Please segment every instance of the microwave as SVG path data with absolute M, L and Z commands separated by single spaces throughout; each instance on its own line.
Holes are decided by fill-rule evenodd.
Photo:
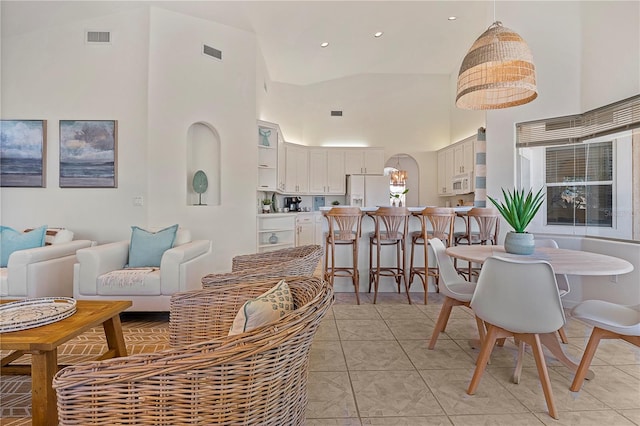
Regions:
M 452 185 L 452 189 L 454 194 L 468 194 L 473 192 L 472 183 L 472 174 L 468 173 L 457 175 L 453 177 Z

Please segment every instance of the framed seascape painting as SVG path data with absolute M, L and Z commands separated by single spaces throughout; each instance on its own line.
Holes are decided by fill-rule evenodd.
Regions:
M 60 176 L 59 187 L 64 188 L 117 188 L 117 120 L 60 120 Z
M 45 169 L 46 161 L 46 120 L 0 120 L 0 187 L 46 187 L 46 173 Z

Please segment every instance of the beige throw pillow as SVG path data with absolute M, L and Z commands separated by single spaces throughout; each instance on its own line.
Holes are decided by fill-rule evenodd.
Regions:
M 248 300 L 240 309 L 235 318 L 232 326 L 229 332 L 229 336 L 240 334 L 266 324 L 277 320 L 294 309 L 293 302 L 289 287 L 285 281 L 281 280 L 278 284 L 266 292 L 254 299 Z

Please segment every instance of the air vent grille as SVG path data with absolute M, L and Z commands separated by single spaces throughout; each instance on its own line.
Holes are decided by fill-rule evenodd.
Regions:
M 111 44 L 111 32 L 107 31 L 87 31 L 86 34 L 86 39 L 85 39 L 87 43 L 96 44 Z
M 332 110 L 331 112 L 331 116 L 340 117 L 344 116 L 343 115 L 343 111 L 339 110 Z
M 215 58 L 219 60 L 222 60 L 222 51 L 210 46 L 203 44 L 203 48 L 202 53 L 205 55 Z

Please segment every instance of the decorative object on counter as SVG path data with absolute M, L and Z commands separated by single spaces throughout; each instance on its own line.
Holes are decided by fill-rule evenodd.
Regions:
M 331 204 L 335 206 L 336 206 L 340 205 L 340 202 L 338 200 L 334 200 Z
M 462 109 L 481 110 L 506 108 L 525 104 L 532 101 L 537 97 L 536 76 L 532 53 L 524 40 L 512 30 L 502 26 L 501 21 L 495 21 L 474 43 L 463 60 L 460 69 L 457 83 L 456 106 Z
M 271 131 L 272 130 L 268 129 L 259 128 L 259 133 L 261 137 L 261 145 L 264 146 L 270 146 L 269 137 L 271 135 Z
M 192 184 L 194 191 L 199 195 L 198 204 L 196 205 L 207 205 L 202 203 L 202 194 L 206 192 L 208 188 L 208 180 L 206 175 L 203 170 L 198 170 L 194 175 L 193 179 Z
M 319 211 L 320 209 L 320 207 L 324 207 L 325 205 L 325 197 L 323 196 L 314 196 L 313 199 L 313 210 L 315 211 Z
M 490 196 L 487 197 L 496 207 L 510 226 L 514 229 L 506 234 L 504 246 L 507 253 L 527 255 L 531 254 L 535 251 L 534 236 L 526 232 L 526 228 L 535 216 L 542 205 L 544 200 L 543 188 L 542 188 L 534 195 L 531 188 L 526 195 L 524 189 L 509 191 L 502 190 L 504 202 L 500 203 Z
M 274 233 L 273 232 L 269 238 L 269 243 L 272 244 L 276 244 L 278 242 L 278 238 L 276 234 Z
M 407 188 L 400 192 L 394 192 L 390 193 L 390 198 L 392 198 L 392 205 L 395 207 L 402 207 L 402 195 L 404 195 L 408 193 L 409 189 Z
M 262 200 L 262 211 L 263 213 L 267 213 L 271 212 L 271 199 L 267 198 L 266 198 Z
M 274 211 L 278 211 L 278 204 L 276 194 L 276 192 L 274 192 L 271 197 L 272 205 L 272 210 Z

